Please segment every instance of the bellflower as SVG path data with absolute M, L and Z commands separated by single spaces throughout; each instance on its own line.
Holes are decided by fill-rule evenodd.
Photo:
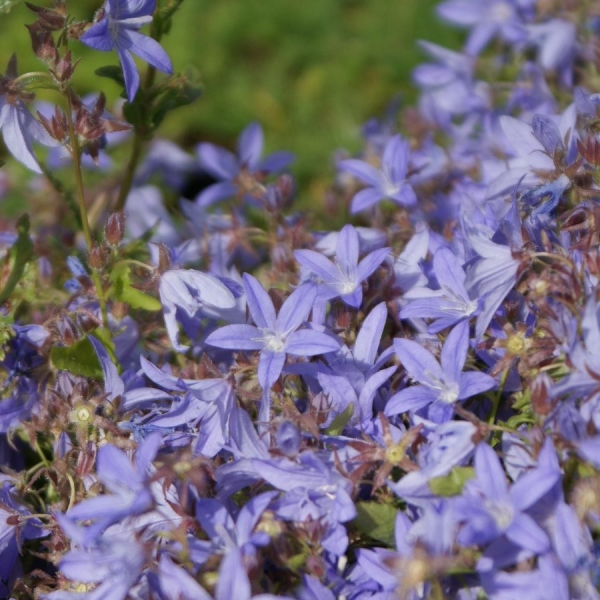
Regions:
M 238 141 L 237 156 L 226 150 L 210 143 L 203 143 L 198 146 L 197 151 L 201 166 L 218 181 L 201 192 L 195 200 L 196 204 L 202 207 L 206 207 L 226 198 L 233 197 L 240 191 L 251 195 L 261 188 L 257 179 L 284 168 L 294 159 L 294 155 L 284 151 L 276 152 L 261 160 L 264 144 L 264 137 L 262 127 L 257 123 L 252 123 L 244 129 Z
M 437 7 L 438 14 L 447 21 L 462 27 L 471 29 L 466 46 L 466 51 L 473 56 L 480 53 L 496 35 L 500 35 L 502 39 L 513 45 L 526 40 L 527 34 L 519 14 L 519 5 L 524 3 L 517 0 L 446 0 Z
M 337 242 L 335 260 L 331 261 L 319 253 L 312 250 L 297 250 L 293 253 L 296 259 L 302 266 L 322 280 L 325 296 L 329 299 L 340 297 L 345 303 L 354 308 L 358 308 L 362 302 L 362 290 L 361 283 L 369 277 L 380 265 L 390 252 L 390 248 L 384 248 L 371 252 L 359 262 L 359 241 L 357 233 L 354 227 L 347 224 L 340 232 Z
M 134 541 L 112 537 L 103 537 L 95 547 L 86 549 L 78 548 L 71 549 L 62 559 L 59 564 L 59 570 L 66 578 L 74 582 L 87 584 L 84 588 L 90 591 L 80 592 L 61 590 L 40 596 L 52 600 L 123 600 L 128 596 L 131 589 L 139 578 L 146 559 L 146 550 L 142 545 Z M 94 586 L 91 590 L 88 586 Z
M 189 348 L 179 342 L 179 330 L 178 321 L 182 322 L 187 333 L 197 336 L 198 330 L 197 318 L 204 304 L 217 308 L 226 309 L 233 308 L 236 304 L 234 295 L 226 285 L 218 278 L 210 274 L 194 270 L 172 269 L 165 272 L 161 277 L 159 287 L 159 294 L 163 309 L 166 329 L 174 348 L 180 352 L 186 352 Z
M 338 167 L 343 170 L 349 172 L 362 181 L 369 185 L 355 195 L 351 204 L 351 212 L 356 213 L 371 207 L 383 199 L 388 198 L 402 206 L 413 206 L 417 200 L 414 190 L 407 180 L 409 157 L 409 142 L 403 139 L 401 135 L 396 135 L 386 144 L 381 161 L 381 169 L 377 169 L 365 161 L 354 159 L 343 160 L 338 163 Z
M 526 511 L 549 491 L 562 476 L 558 469 L 540 466 L 525 473 L 510 488 L 497 454 L 488 444 L 480 443 L 475 452 L 475 479 L 467 482 L 462 496 L 455 501 L 455 510 L 457 517 L 463 524 L 458 536 L 459 543 L 467 545 L 486 545 L 497 540 L 498 549 L 493 545 L 489 553 L 498 561 L 498 553 L 502 554 L 502 535 L 514 545 L 534 553 L 545 553 L 550 547 L 550 541 L 547 534 Z M 490 559 L 484 557 L 480 566 L 485 570 Z
M 463 320 L 468 319 L 479 312 L 479 300 L 471 298 L 465 286 L 466 276 L 459 261 L 448 247 L 440 247 L 435 254 L 433 261 L 433 269 L 439 285 L 440 290 L 434 290 L 423 286 L 413 288 L 404 294 L 404 298 L 409 301 L 408 305 L 401 309 L 399 318 L 430 318 L 435 320 L 428 328 L 429 333 L 436 333 Z
M 12 82 L 18 77 L 16 55 L 13 54 L 8 64 L 5 76 L 0 75 L 0 128 L 6 147 L 17 160 L 36 173 L 43 173 L 32 150 L 32 142 L 35 141 L 47 146 L 56 146 L 57 142 L 51 138 L 39 121 L 34 118 L 26 107 L 24 101 L 33 99 L 33 94 L 22 91 Z
M 281 373 L 288 353 L 294 356 L 313 356 L 338 350 L 340 344 L 335 338 L 325 332 L 308 329 L 299 329 L 310 313 L 317 294 L 316 286 L 309 284 L 299 286 L 285 301 L 278 315 L 268 294 L 257 280 L 249 274 L 244 274 L 243 283 L 249 311 L 255 325 L 245 324 L 224 326 L 209 335 L 205 343 L 221 348 L 236 350 L 259 350 L 258 380 L 264 390 L 270 389 Z
M 169 57 L 157 41 L 148 36 L 142 34 L 138 31 L 142 26 L 151 22 L 156 3 L 156 0 L 107 0 L 99 14 L 99 20 L 95 23 L 81 36 L 80 40 L 87 45 L 97 50 L 104 51 L 116 50 L 122 67 L 128 100 L 133 101 L 139 87 L 140 79 L 132 54 L 137 55 L 158 70 L 171 74 L 173 70 Z
M 394 339 L 394 348 L 408 375 L 421 385 L 405 388 L 390 398 L 385 408 L 385 414 L 389 416 L 412 410 L 417 410 L 427 407 L 427 418 L 438 423 L 443 423 L 452 417 L 454 411 L 453 404 L 494 388 L 495 382 L 491 376 L 480 372 L 461 373 L 467 358 L 469 339 L 469 324 L 463 320 L 449 334 L 441 353 L 441 365 L 434 356 L 415 341 L 404 339 Z
M 74 506 L 66 515 L 71 522 L 93 520 L 94 524 L 90 526 L 88 540 L 93 539 L 95 535 L 125 518 L 142 514 L 152 509 L 154 505 L 154 498 L 148 483 L 148 469 L 162 442 L 161 436 L 156 432 L 148 436 L 136 451 L 134 466 L 123 451 L 112 445 L 104 445 L 98 450 L 97 467 L 98 478 L 111 494 L 101 495 L 85 500 Z

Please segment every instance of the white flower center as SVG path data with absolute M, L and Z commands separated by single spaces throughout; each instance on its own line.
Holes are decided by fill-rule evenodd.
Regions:
M 500 3 L 495 3 L 491 9 L 491 20 L 498 23 L 503 24 L 510 20 L 513 15 L 513 9 L 505 2 L 498 2 Z
M 284 336 L 280 334 L 273 333 L 269 335 L 267 335 L 262 339 L 265 343 L 266 348 L 274 352 L 282 352 L 285 346 L 285 340 Z
M 386 176 L 383 181 L 382 187 L 382 191 L 386 197 L 390 197 L 398 193 L 403 188 L 402 184 L 398 184 L 393 182 Z
M 510 505 L 500 502 L 496 502 L 488 499 L 485 503 L 486 508 L 494 520 L 499 530 L 504 531 L 507 529 L 512 522 L 514 517 L 514 510 Z
M 440 400 L 448 404 L 452 404 L 458 399 L 459 393 L 459 387 L 455 382 L 450 384 L 445 384 L 440 394 Z

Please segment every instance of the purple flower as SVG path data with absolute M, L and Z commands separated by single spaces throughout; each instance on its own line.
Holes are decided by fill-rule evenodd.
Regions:
M 163 307 L 166 329 L 174 348 L 181 353 L 187 351 L 190 347 L 180 344 L 179 339 L 179 330 L 178 321 L 182 322 L 186 331 L 191 335 L 197 335 L 198 329 L 197 317 L 205 304 L 216 308 L 227 309 L 235 307 L 235 297 L 228 287 L 219 279 L 212 275 L 194 270 L 172 269 L 165 272 L 161 277 L 159 288 L 160 299 Z
M 63 576 L 74 582 L 88 584 L 83 588 L 90 591 L 80 592 L 60 590 L 41 596 L 53 600 L 124 600 L 140 576 L 143 567 L 146 560 L 146 549 L 136 541 L 111 536 L 102 538 L 96 547 L 87 549 L 78 548 L 73 549 L 64 556 L 58 565 Z
M 7 582 L 17 575 L 19 569 L 18 564 L 20 551 L 20 547 L 25 540 L 35 539 L 46 535 L 39 520 L 30 517 L 30 512 L 18 500 L 15 493 L 15 481 L 7 475 L 0 474 L 0 591 L 2 591 L 2 582 Z
M 43 127 L 31 114 L 25 106 L 24 101 L 33 98 L 33 94 L 22 91 L 13 81 L 17 78 L 17 63 L 16 56 L 14 53 L 8 63 L 5 77 L 0 75 L 0 127 L 6 147 L 17 160 L 36 173 L 43 173 L 34 155 L 31 144 L 36 141 L 47 146 L 56 146 L 57 142 L 50 137 Z
M 502 553 L 502 535 L 512 544 L 534 553 L 545 553 L 550 547 L 550 542 L 547 534 L 526 511 L 552 489 L 561 476 L 559 469 L 540 466 L 525 473 L 509 488 L 503 468 L 495 451 L 488 444 L 482 443 L 476 448 L 475 459 L 475 479 L 467 482 L 462 497 L 456 499 L 455 510 L 457 517 L 463 524 L 458 536 L 459 543 L 466 545 L 486 545 L 497 540 L 496 545 L 491 547 L 488 555 L 484 555 L 480 567 L 485 571 L 492 555 L 496 561 Z
M 169 74 L 173 72 L 171 61 L 159 43 L 150 37 L 141 34 L 138 30 L 144 25 L 152 21 L 152 15 L 155 9 L 156 0 L 106 0 L 103 9 L 99 12 L 100 20 L 95 23 L 81 36 L 80 40 L 87 45 L 97 50 L 104 51 L 117 50 L 123 71 L 127 95 L 130 102 L 134 99 L 139 87 L 140 79 L 132 54 L 135 54 L 159 70 Z
M 415 341 L 404 339 L 394 339 L 394 348 L 396 353 L 411 379 L 417 381 L 420 385 L 405 388 L 390 398 L 385 408 L 385 414 L 389 416 L 412 410 L 428 407 L 427 415 L 430 420 L 439 423 L 443 423 L 452 417 L 454 411 L 453 404 L 491 389 L 495 384 L 494 379 L 488 375 L 477 371 L 462 373 L 467 356 L 469 340 L 468 333 L 470 325 L 464 320 L 456 326 L 448 336 L 441 353 L 441 364 L 437 362 L 433 355 Z
M 413 206 L 417 200 L 414 190 L 408 182 L 407 177 L 409 158 L 409 142 L 403 139 L 401 135 L 396 135 L 388 142 L 383 153 L 381 169 L 377 169 L 367 162 L 356 159 L 343 160 L 338 163 L 339 168 L 352 174 L 369 185 L 355 195 L 351 204 L 351 212 L 355 213 L 369 208 L 383 199 L 388 198 L 403 206 Z
M 97 467 L 98 478 L 107 490 L 113 493 L 87 499 L 73 507 L 66 515 L 71 522 L 93 520 L 94 524 L 89 527 L 86 539 L 90 541 L 107 528 L 127 517 L 140 515 L 152 509 L 154 505 L 154 498 L 148 482 L 148 470 L 162 442 L 161 435 L 154 433 L 148 436 L 136 451 L 134 466 L 123 450 L 111 445 L 105 445 L 98 450 Z
M 276 152 L 261 160 L 264 144 L 263 129 L 258 123 L 252 123 L 244 129 L 238 141 L 237 156 L 226 150 L 210 143 L 203 143 L 198 146 L 197 150 L 201 166 L 219 182 L 207 187 L 195 200 L 198 205 L 205 207 L 226 198 L 234 196 L 239 192 L 251 195 L 261 188 L 255 177 L 278 171 L 286 167 L 294 158 L 293 154 L 284 151 Z
M 437 11 L 440 16 L 451 23 L 471 29 L 465 50 L 472 55 L 476 55 L 481 52 L 494 36 L 499 34 L 502 39 L 513 45 L 520 42 L 524 42 L 526 38 L 526 32 L 519 15 L 519 4 L 523 3 L 516 0 L 447 0 L 438 6 Z
M 459 261 L 449 248 L 442 247 L 435 253 L 433 261 L 433 269 L 440 287 L 440 290 L 433 290 L 427 287 L 416 287 L 404 294 L 404 298 L 410 301 L 400 312 L 400 318 L 430 318 L 435 320 L 428 328 L 429 333 L 437 333 L 448 327 L 471 317 L 479 312 L 479 300 L 471 298 L 465 286 L 466 276 Z
M 243 281 L 249 311 L 255 325 L 245 324 L 224 326 L 208 336 L 205 343 L 221 348 L 236 350 L 259 350 L 258 380 L 264 390 L 269 390 L 281 374 L 287 354 L 295 356 L 313 356 L 338 350 L 340 344 L 335 338 L 324 332 L 311 329 L 299 329 L 310 313 L 318 292 L 314 285 L 303 285 L 296 289 L 285 301 L 278 315 L 269 296 L 260 283 L 252 275 L 244 274 Z
M 354 227 L 347 224 L 340 232 L 337 240 L 335 261 L 331 261 L 319 253 L 312 250 L 296 250 L 293 254 L 299 263 L 322 280 L 325 294 L 328 299 L 339 297 L 348 305 L 357 308 L 362 304 L 362 290 L 361 283 L 372 274 L 389 254 L 391 248 L 384 248 L 371 252 L 359 262 L 359 240 L 358 235 Z

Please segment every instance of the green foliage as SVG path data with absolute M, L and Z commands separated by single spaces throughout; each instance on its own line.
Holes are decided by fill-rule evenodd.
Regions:
M 56 369 L 68 371 L 76 375 L 98 379 L 102 379 L 103 375 L 101 367 L 96 352 L 87 336 L 67 347 L 62 347 L 56 346 L 51 349 L 50 354 L 51 361 Z
M 429 481 L 429 487 L 434 495 L 444 497 L 457 496 L 461 494 L 465 484 L 475 476 L 473 467 L 454 467 L 447 476 L 435 478 Z
M 21 279 L 24 273 L 26 265 L 33 257 L 33 251 L 34 247 L 29 234 L 29 217 L 26 213 L 18 220 L 16 228 L 18 233 L 17 239 L 11 248 L 9 252 L 10 273 L 6 282 L 3 288 L 0 292 L 0 304 L 7 301 Z
M 167 15 L 180 0 L 162 0 L 159 4 L 158 19 L 172 18 L 173 35 L 163 35 L 161 42 L 171 58 L 176 71 L 187 73 L 187 66 L 196 69 L 206 87 L 201 101 L 157 119 L 161 126 L 157 134 L 172 138 L 190 148 L 200 141 L 210 141 L 234 147 L 237 134 L 251 121 L 259 121 L 265 127 L 267 150 L 289 149 L 299 156 L 292 169 L 298 179 L 301 204 L 304 208 L 319 201 L 333 171 L 331 153 L 341 147 L 354 151 L 360 147 L 360 124 L 373 116 L 382 115 L 391 98 L 401 92 L 409 100 L 415 94 L 408 83 L 413 66 L 423 58 L 415 44 L 416 39 L 423 38 L 452 47 L 457 47 L 460 34 L 449 30 L 432 17 L 434 0 L 306 0 L 302 2 L 272 0 L 184 1 L 177 12 Z M 102 89 L 108 97 L 108 108 L 119 97 L 123 89 L 120 83 L 99 79 L 94 70 L 109 65 L 118 66 L 117 54 L 99 52 L 73 42 L 74 57 L 83 59 L 75 74 L 73 85 L 82 94 Z M 32 54 L 28 37 L 22 34 L 22 23 L 32 21 L 31 13 L 23 6 L 17 6 L 8 18 L 0 19 L 0 33 L 4 46 L 17 51 L 21 73 L 39 70 L 40 63 Z M 77 19 L 91 19 L 102 0 L 79 0 L 68 4 Z M 55 102 L 55 95 L 48 92 L 45 98 Z
M 357 516 L 353 522 L 357 529 L 362 533 L 377 541 L 382 542 L 390 547 L 395 547 L 395 522 L 398 510 L 389 504 L 381 504 L 373 502 L 359 502 L 356 504 Z
M 113 292 L 116 299 L 129 305 L 131 308 L 149 311 L 156 311 L 161 310 L 162 306 L 158 299 L 145 293 L 138 289 L 133 287 L 131 282 L 130 269 L 127 265 L 121 265 L 113 269 L 110 277 L 113 284 Z
M 16 5 L 23 1 L 21 0 L 0 0 L 0 13 L 9 13 L 15 6 Z
M 336 416 L 329 427 L 325 431 L 326 434 L 331 435 L 340 435 L 350 420 L 354 412 L 354 404 L 349 404 L 346 409 Z

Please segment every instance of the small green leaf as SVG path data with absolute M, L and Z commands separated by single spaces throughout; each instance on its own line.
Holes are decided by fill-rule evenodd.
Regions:
M 156 10 L 154 17 L 154 23 L 160 35 L 168 33 L 171 27 L 172 22 L 172 17 L 181 6 L 184 0 L 168 0 L 165 4 Z
M 526 391 L 515 394 L 515 400 L 512 406 L 513 410 L 517 411 L 521 411 L 523 409 L 527 407 L 531 407 L 531 390 L 524 390 Z
M 201 96 L 203 87 L 200 81 L 199 73 L 191 67 L 186 69 L 184 73 L 167 79 L 158 89 L 158 93 L 152 104 L 152 124 L 155 129 L 163 120 L 167 113 L 177 108 L 189 105 Z
M 53 347 L 50 352 L 50 358 L 54 366 L 60 370 L 65 370 L 77 375 L 101 380 L 104 376 L 96 353 L 89 339 L 86 337 L 67 347 Z
M 475 477 L 475 475 L 473 467 L 454 467 L 447 476 L 435 478 L 429 481 L 429 487 L 435 495 L 443 497 L 448 497 L 460 495 L 467 481 Z
M 398 510 L 389 504 L 380 504 L 373 502 L 360 502 L 356 504 L 357 516 L 353 522 L 360 532 L 390 547 L 395 547 L 395 523 Z
M 46 89 L 58 91 L 60 88 L 49 74 L 43 73 L 33 73 L 29 75 L 23 75 L 19 78 L 20 88 L 30 91 L 37 89 Z
M 108 65 L 99 68 L 95 70 L 95 74 L 101 77 L 110 79 L 114 81 L 122 87 L 125 88 L 125 85 L 123 73 L 121 67 L 114 65 Z
M 157 311 L 162 309 L 162 303 L 156 298 L 151 296 L 132 286 L 129 267 L 124 266 L 114 270 L 111 274 L 111 279 L 114 283 L 113 290 L 116 299 L 127 304 L 134 309 L 140 309 L 150 311 Z
M 26 213 L 18 220 L 16 228 L 18 233 L 17 239 L 9 251 L 9 258 L 11 266 L 11 270 L 7 280 L 0 294 L 0 304 L 6 302 L 22 277 L 27 264 L 33 257 L 34 246 L 29 235 L 29 218 Z
M 329 427 L 325 431 L 326 434 L 335 436 L 341 434 L 353 415 L 354 411 L 354 404 L 349 404 L 344 411 L 337 415 L 334 419 Z
M 22 1 L 20 0 L 0 0 L 0 12 L 5 13 L 9 13 L 13 7 Z

